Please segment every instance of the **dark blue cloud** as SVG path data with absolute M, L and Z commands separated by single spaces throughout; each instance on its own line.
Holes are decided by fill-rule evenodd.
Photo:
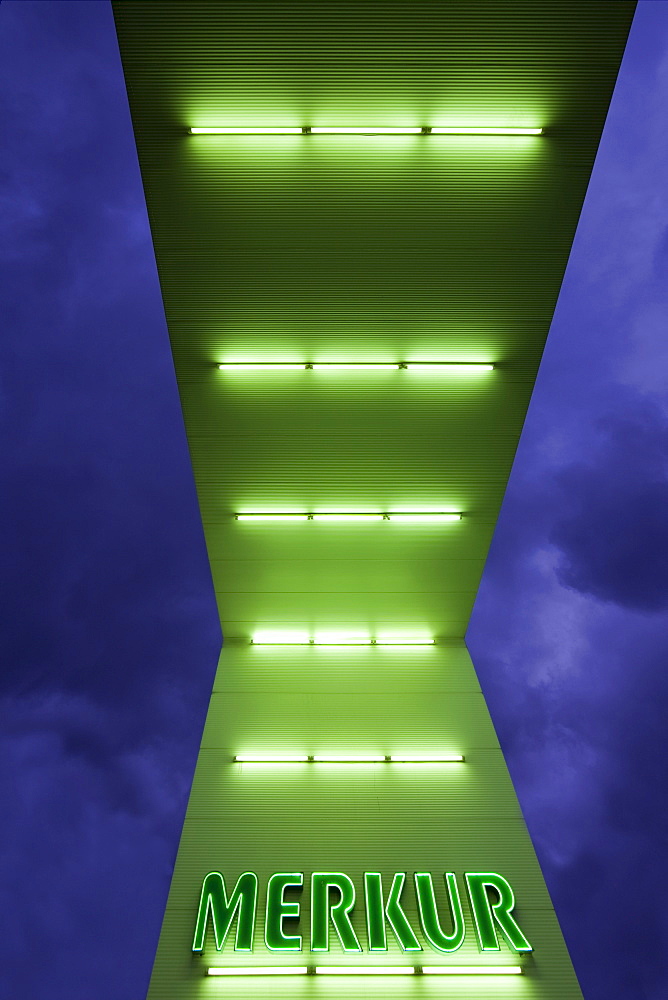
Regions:
M 668 608 L 666 468 L 668 413 L 668 289 L 663 274 L 668 206 L 668 134 L 664 124 L 668 97 L 668 3 L 640 3 L 512 475 L 467 638 L 536 848 L 587 1000 L 623 997 L 663 1000 L 666 995 L 666 925 L 655 881 L 668 830 L 667 774 L 663 746 L 668 704 Z
M 110 7 L 103 3 L 8 3 L 0 5 L 0 117 L 4 139 L 0 203 L 0 426 L 3 442 L 0 520 L 3 525 L 0 702 L 0 884 L 5 932 L 0 938 L 0 995 L 25 1000 L 46 996 L 59 1000 L 127 1000 L 143 995 L 151 966 L 220 641 L 219 629 L 178 400 Z
M 617 399 L 617 411 L 596 421 L 600 439 L 584 459 L 562 471 L 556 484 L 562 509 L 555 512 L 550 540 L 562 552 L 556 575 L 564 585 L 624 607 L 648 611 L 662 610 L 668 606 L 668 419 L 657 403 L 620 387 Z

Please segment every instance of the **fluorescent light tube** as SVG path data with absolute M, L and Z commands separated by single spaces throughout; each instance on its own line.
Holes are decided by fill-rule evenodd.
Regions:
M 324 126 L 300 127 L 264 126 L 248 127 L 226 126 L 201 126 L 189 128 L 190 134 L 195 135 L 289 135 L 318 134 L 355 135 L 461 135 L 519 136 L 540 135 L 544 132 L 542 128 L 522 128 L 471 126 L 436 126 L 423 128 L 419 126 L 407 127 L 383 126 Z
M 253 638 L 250 643 L 255 646 L 309 646 L 314 645 L 312 641 L 308 639 L 299 640 L 301 639 L 261 639 Z
M 417 764 L 430 763 L 456 763 L 464 762 L 465 759 L 463 755 L 456 755 L 452 754 L 446 755 L 433 754 L 433 755 L 412 756 L 394 755 L 390 756 L 389 761 L 393 763 L 413 763 Z
M 352 756 L 351 755 L 313 755 L 313 761 L 317 763 L 385 763 L 386 759 L 385 755 L 358 755 Z
M 458 126 L 437 126 L 430 129 L 430 133 L 434 135 L 442 134 L 453 135 L 496 135 L 503 136 L 536 135 L 541 135 L 544 129 L 540 128 L 517 128 L 495 127 L 486 127 L 474 126 L 470 127 Z
M 314 645 L 371 645 L 372 641 L 369 636 L 339 634 L 335 633 L 318 633 L 312 641 Z
M 484 371 L 490 371 L 494 370 L 494 365 L 489 363 L 474 363 L 436 362 L 429 361 L 421 362 L 410 361 L 403 363 L 399 366 L 407 369 L 419 371 L 440 372 L 450 372 L 462 374 L 477 373 Z
M 234 756 L 233 761 L 239 763 L 303 763 L 309 761 L 309 757 L 305 755 L 296 755 L 266 754 L 262 755 L 248 754 L 239 754 Z
M 425 975 L 481 975 L 496 976 L 517 975 L 522 975 L 522 966 L 481 966 L 422 966 L 422 973 Z
M 461 520 L 462 516 L 460 512 L 392 512 L 385 516 L 391 521 L 414 522 L 452 522 Z
M 326 363 L 314 362 L 311 366 L 313 370 L 331 371 L 346 370 L 396 370 L 401 367 L 399 362 L 392 363 L 354 362 L 336 362 Z
M 282 362 L 231 362 L 227 363 L 219 363 L 217 366 L 220 371 L 257 371 L 280 370 L 304 370 L 308 366 L 304 363 Z
M 369 966 L 365 967 L 361 966 L 357 967 L 333 966 L 315 967 L 315 974 L 321 975 L 357 976 L 364 975 L 387 976 L 406 975 L 414 975 L 416 970 L 411 966 Z
M 305 513 L 257 513 L 241 513 L 235 515 L 235 519 L 239 521 L 268 521 L 295 520 L 304 521 L 309 520 L 309 515 Z
M 477 373 L 483 371 L 492 371 L 495 367 L 492 363 L 415 361 L 381 362 L 362 361 L 358 362 L 278 362 L 245 361 L 241 362 L 223 362 L 216 364 L 219 371 L 290 371 L 313 370 L 323 371 L 388 370 L 406 369 L 436 372 L 450 372 L 462 374 Z
M 381 521 L 385 519 L 384 513 L 357 513 L 329 512 L 327 513 L 315 513 L 311 515 L 312 519 L 316 521 Z
M 310 645 L 311 641 L 309 634 L 304 632 L 293 632 L 289 631 L 281 632 L 276 632 L 268 630 L 263 630 L 254 634 L 250 642 L 255 645 Z
M 343 126 L 319 126 L 317 127 L 311 127 L 311 134 L 354 134 L 369 135 L 392 134 L 422 134 L 422 127 L 402 127 L 380 126 L 375 127 L 371 126 L 362 127 L 358 126 L 353 127 Z
M 241 521 L 267 521 L 296 520 L 303 521 L 308 520 L 338 522 L 363 521 L 377 521 L 390 520 L 408 522 L 452 522 L 461 520 L 462 515 L 458 512 L 396 512 L 390 513 L 372 512 L 320 512 L 311 514 L 303 512 L 247 512 L 234 514 L 235 519 Z
M 378 639 L 372 641 L 371 645 L 387 647 L 398 646 L 396 647 L 411 646 L 418 646 L 435 645 L 435 639 Z
M 304 975 L 308 974 L 308 967 L 292 966 L 281 966 L 277 967 L 263 966 L 250 966 L 246 967 L 212 967 L 208 968 L 208 976 L 287 976 Z
M 252 635 L 251 645 L 298 645 L 321 646 L 411 646 L 434 645 L 436 640 L 432 638 L 385 638 L 373 639 L 367 636 L 361 636 L 320 633 L 316 638 L 312 638 L 306 633 L 279 633 L 262 632 Z
M 190 127 L 190 133 L 194 135 L 199 134 L 244 135 L 276 135 L 281 134 L 302 135 L 302 127 L 227 127 L 207 126 L 205 127 Z
M 263 754 L 238 754 L 233 757 L 233 763 L 264 764 L 325 763 L 361 764 L 380 763 L 411 763 L 415 764 L 464 762 L 464 757 L 460 755 L 432 755 L 416 756 L 357 755 L 337 754 L 306 756 L 267 752 Z

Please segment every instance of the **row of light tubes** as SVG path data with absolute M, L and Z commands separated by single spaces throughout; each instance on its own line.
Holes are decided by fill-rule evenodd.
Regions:
M 490 136 L 517 136 L 542 135 L 543 128 L 524 128 L 481 126 L 438 126 L 432 127 L 410 126 L 308 126 L 304 127 L 262 126 L 241 127 L 233 126 L 204 126 L 189 128 L 192 135 L 312 135 L 323 134 L 346 135 L 467 135 Z
M 217 368 L 222 371 L 256 371 L 279 370 L 293 371 L 302 370 L 329 371 L 348 370 L 352 371 L 367 370 L 407 370 L 445 372 L 455 372 L 459 374 L 468 374 L 494 370 L 494 364 L 488 363 L 460 362 L 346 362 L 342 361 L 330 362 L 277 362 L 242 361 L 238 362 L 222 362 L 217 364 Z
M 313 513 L 301 512 L 248 512 L 234 514 L 235 519 L 239 521 L 339 521 L 386 521 L 417 522 L 453 522 L 461 520 L 462 512 L 317 512 Z
M 250 644 L 256 646 L 420 646 L 435 645 L 435 639 L 424 637 L 399 637 L 373 638 L 366 636 L 321 633 L 317 637 L 311 638 L 302 633 L 259 633 L 250 640 Z
M 409 763 L 416 764 L 439 763 L 462 763 L 466 760 L 463 755 L 451 754 L 434 754 L 414 756 L 396 755 L 326 755 L 239 754 L 233 757 L 234 763 L 261 764 L 323 763 L 364 764 L 387 763 Z
M 474 975 L 497 976 L 522 975 L 522 966 L 480 966 L 379 966 L 375 967 L 337 966 L 316 966 L 311 968 L 307 966 L 212 967 L 208 968 L 208 976 L 291 976 L 315 974 L 320 975 L 361 976 L 397 976 L 421 974 L 426 975 L 441 975 L 470 976 Z

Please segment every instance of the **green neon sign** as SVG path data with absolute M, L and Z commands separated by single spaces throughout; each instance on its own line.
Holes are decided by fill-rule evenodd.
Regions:
M 395 873 L 387 904 L 383 903 L 382 877 L 380 873 L 364 873 L 368 940 L 369 952 L 387 951 L 386 920 L 389 924 L 402 950 L 408 952 L 421 951 L 422 949 L 401 906 L 400 900 L 406 876 L 406 873 Z
M 234 951 L 252 952 L 258 896 L 258 878 L 253 872 L 241 873 L 229 898 L 223 874 L 211 871 L 203 880 L 192 948 L 194 952 L 203 952 L 210 923 L 216 950 L 223 950 L 235 919 Z M 514 917 L 515 897 L 509 882 L 498 873 L 465 873 L 464 879 L 479 951 L 500 951 L 499 931 L 504 944 L 512 951 L 522 953 L 534 950 Z M 310 881 L 310 951 L 329 952 L 334 930 L 343 953 L 361 953 L 363 949 L 352 922 L 357 896 L 353 880 L 343 872 L 314 872 Z M 389 893 L 385 896 L 381 872 L 365 872 L 363 876 L 368 952 L 375 953 L 388 951 L 388 927 L 404 953 L 424 950 L 402 902 L 407 884 L 407 873 L 394 873 Z M 461 947 L 466 937 L 464 909 L 456 875 L 450 871 L 442 874 L 448 904 L 439 911 L 432 874 L 418 871 L 413 878 L 420 928 L 426 946 L 440 953 L 453 953 Z M 286 891 L 301 892 L 304 886 L 304 874 L 296 872 L 272 874 L 267 883 L 264 943 L 270 952 L 301 952 L 304 938 L 296 930 L 302 908 L 299 901 L 285 899 Z M 289 920 L 295 922 L 291 932 L 284 922 Z
M 329 951 L 329 934 L 330 920 L 334 926 L 344 952 L 361 952 L 362 948 L 353 928 L 350 916 L 356 901 L 355 887 L 351 879 L 343 873 L 313 873 L 311 881 L 311 951 L 318 952 Z M 339 896 L 334 902 L 332 896 Z
M 455 873 L 445 873 L 443 877 L 448 895 L 453 928 L 451 934 L 446 934 L 442 929 L 439 919 L 431 873 L 415 873 L 415 881 L 421 927 L 428 942 L 435 950 L 447 953 L 456 951 L 464 943 L 465 931 L 464 918 Z
M 257 899 L 258 879 L 254 873 L 246 872 L 240 875 L 229 901 L 227 896 L 224 878 L 219 872 L 212 872 L 205 877 L 202 887 L 192 950 L 199 953 L 203 950 L 208 921 L 210 915 L 217 950 L 222 950 L 233 920 L 237 915 L 237 926 L 234 950 L 245 952 L 252 951 Z
M 532 948 L 512 915 L 515 904 L 514 894 L 510 885 L 501 875 L 494 873 L 467 873 L 465 876 L 473 913 L 475 927 L 481 951 L 498 951 L 500 947 L 496 931 L 496 924 L 500 928 L 511 948 L 517 952 L 531 952 Z M 496 897 L 494 901 L 490 900 L 487 889 L 492 889 Z
M 284 895 L 287 888 L 301 888 L 303 884 L 303 873 L 276 873 L 269 879 L 267 888 L 265 934 L 265 944 L 270 951 L 283 952 L 302 951 L 302 935 L 286 935 L 283 923 L 284 919 L 293 918 L 299 919 L 300 913 L 300 904 L 296 902 L 285 902 Z

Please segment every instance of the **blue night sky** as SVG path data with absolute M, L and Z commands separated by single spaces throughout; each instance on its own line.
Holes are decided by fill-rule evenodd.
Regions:
M 105 0 L 4 0 L 0 6 L 0 318 L 0 418 L 2 425 L 3 626 L 0 636 L 0 896 L 0 996 L 19 1000 L 140 1000 L 147 985 L 221 639 L 182 423 L 110 6 Z M 635 21 L 468 639 L 586 999 L 664 1000 L 668 995 L 668 921 L 659 881 L 668 830 L 666 730 L 668 687 L 668 3 L 642 0 Z

